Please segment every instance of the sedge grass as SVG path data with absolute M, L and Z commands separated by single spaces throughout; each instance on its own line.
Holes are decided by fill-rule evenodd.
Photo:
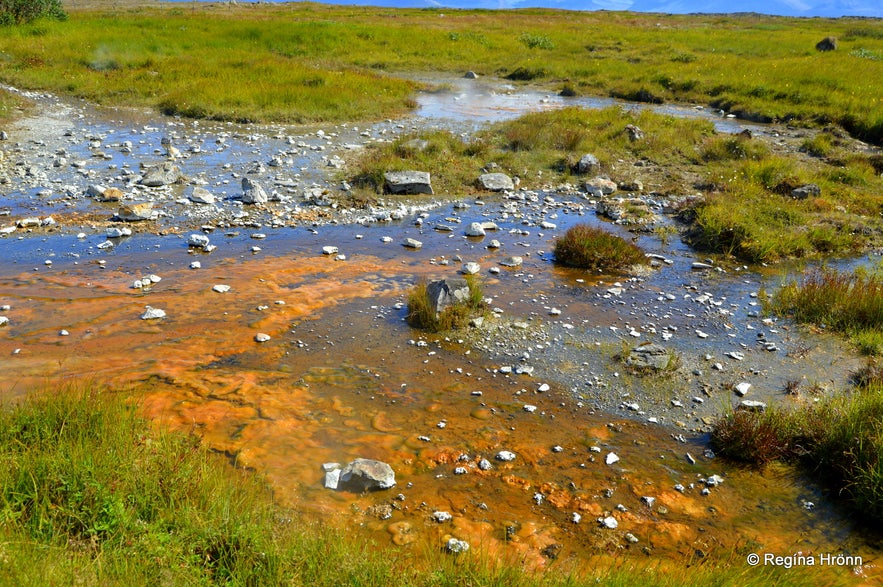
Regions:
M 851 335 L 861 350 L 867 354 L 879 354 L 883 346 L 883 276 L 879 273 L 862 271 L 840 272 L 827 267 L 806 272 L 802 279 L 789 281 L 776 291 L 766 302 L 768 310 L 791 318 L 798 322 L 822 325 L 835 331 Z
M 718 420 L 712 435 L 712 441 L 719 454 L 761 466 L 773 460 L 791 460 L 800 463 L 812 475 L 831 486 L 834 494 L 844 499 L 867 519 L 877 522 L 883 520 L 883 387 L 879 378 L 879 369 L 875 369 L 864 384 L 852 393 L 843 394 L 790 411 L 782 408 L 774 408 L 758 413 L 737 410 Z
M 410 290 L 407 300 L 407 321 L 410 326 L 433 332 L 445 332 L 465 327 L 469 320 L 482 312 L 485 306 L 481 285 L 473 275 L 464 277 L 469 289 L 469 295 L 465 299 L 456 301 L 446 306 L 439 313 L 428 295 L 428 282 L 420 281 Z

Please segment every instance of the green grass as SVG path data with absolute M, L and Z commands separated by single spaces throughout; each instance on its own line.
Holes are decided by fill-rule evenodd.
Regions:
M 452 304 L 444 308 L 441 312 L 437 312 L 427 295 L 428 282 L 422 280 L 410 290 L 407 300 L 407 323 L 413 327 L 435 332 L 445 332 L 465 327 L 470 319 L 481 314 L 485 307 L 482 288 L 475 276 L 469 275 L 464 278 L 469 286 L 469 297 L 461 302 Z
M 9 83 L 71 94 L 107 103 L 147 105 L 189 115 L 241 120 L 347 120 L 391 116 L 407 107 L 412 85 L 386 74 L 437 71 L 458 75 L 467 70 L 513 80 L 530 80 L 558 88 L 565 84 L 577 93 L 623 97 L 636 100 L 710 104 L 757 119 L 840 125 L 856 136 L 875 143 L 883 142 L 883 107 L 875 80 L 883 78 L 883 61 L 871 57 L 883 54 L 883 23 L 865 19 L 799 19 L 744 15 L 667 15 L 618 12 L 574 12 L 528 9 L 515 11 L 400 9 L 291 3 L 280 5 L 173 5 L 131 8 L 115 1 L 110 8 L 90 10 L 69 6 L 69 20 L 64 23 L 44 22 L 6 30 L 0 37 L 0 78 Z M 817 53 L 814 43 L 828 35 L 839 37 L 839 50 Z
M 867 354 L 879 354 L 883 348 L 883 274 L 864 271 L 841 272 L 828 268 L 808 271 L 801 280 L 793 280 L 783 285 L 766 302 L 767 310 L 790 317 L 798 322 L 822 325 L 835 331 L 851 335 L 861 350 Z
M 840 395 L 790 411 L 780 408 L 773 408 L 761 413 L 751 413 L 737 410 L 718 421 L 712 435 L 712 441 L 719 454 L 758 465 L 779 459 L 799 462 L 810 474 L 831 486 L 834 495 L 844 499 L 867 520 L 879 523 L 883 518 L 883 383 L 878 368 L 872 368 L 873 374 L 854 392 Z
M 585 224 L 577 224 L 567 230 L 563 236 L 556 239 L 554 246 L 555 261 L 563 265 L 595 271 L 626 270 L 632 266 L 647 263 L 647 259 L 643 251 L 631 242 L 600 228 L 593 227 Z

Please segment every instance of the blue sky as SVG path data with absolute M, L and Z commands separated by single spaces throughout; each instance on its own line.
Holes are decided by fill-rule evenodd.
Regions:
M 813 17 L 818 16 L 828 17 L 857 16 L 883 18 L 883 0 L 338 0 L 329 4 L 374 5 L 408 7 L 478 8 L 501 9 L 531 7 L 547 7 L 572 10 L 622 10 L 642 12 L 676 13 L 680 14 L 701 12 L 708 13 L 754 12 L 775 15 Z M 258 0 L 238 0 L 244 2 Z

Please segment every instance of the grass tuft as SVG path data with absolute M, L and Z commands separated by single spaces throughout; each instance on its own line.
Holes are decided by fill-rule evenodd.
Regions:
M 645 253 L 637 246 L 621 237 L 608 232 L 602 229 L 583 224 L 579 224 L 572 227 L 561 237 L 555 241 L 554 250 L 555 260 L 559 263 L 567 266 L 592 270 L 624 270 L 635 265 L 647 263 Z

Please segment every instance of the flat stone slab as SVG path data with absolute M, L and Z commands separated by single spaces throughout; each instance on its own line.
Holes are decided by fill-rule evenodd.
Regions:
M 513 180 L 507 175 L 503 173 L 487 173 L 479 176 L 478 181 L 479 185 L 484 189 L 489 191 L 498 192 L 502 191 L 513 190 L 515 186 Z
M 384 174 L 385 186 L 386 191 L 393 194 L 403 194 L 407 195 L 426 194 L 432 195 L 434 193 L 431 184 L 430 173 L 419 171 L 400 171 L 396 172 L 388 172 Z

